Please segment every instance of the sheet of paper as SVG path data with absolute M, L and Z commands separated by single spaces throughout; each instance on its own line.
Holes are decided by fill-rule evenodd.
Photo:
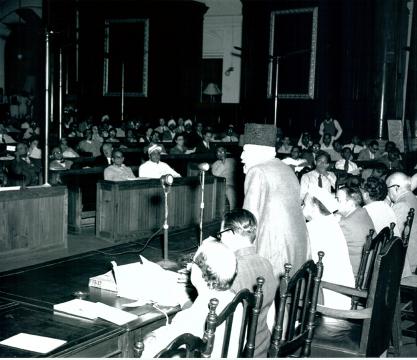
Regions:
M 54 305 L 54 310 L 89 319 L 97 319 L 98 315 L 96 307 L 96 303 L 91 302 L 86 300 L 78 299 L 75 299 L 62 303 Z
M 46 354 L 51 351 L 61 346 L 68 341 L 53 338 L 35 335 L 24 333 L 20 333 L 0 342 L 0 344 L 21 349 L 39 353 Z
M 130 313 L 99 302 L 96 303 L 96 308 L 98 312 L 98 317 L 113 323 L 117 325 L 123 325 L 131 321 L 138 319 L 138 316 Z

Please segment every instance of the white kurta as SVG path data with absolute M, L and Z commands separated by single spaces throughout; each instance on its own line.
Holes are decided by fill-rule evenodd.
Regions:
M 180 177 L 182 176 L 178 173 L 167 164 L 161 161 L 157 163 L 153 162 L 149 160 L 143 164 L 139 167 L 138 173 L 139 177 L 148 178 L 159 178 L 164 175 L 169 174 L 173 176 L 174 177 Z

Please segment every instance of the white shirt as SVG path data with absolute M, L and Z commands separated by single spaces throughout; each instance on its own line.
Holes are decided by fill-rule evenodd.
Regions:
M 115 165 L 111 165 L 107 167 L 104 171 L 104 180 L 117 181 L 133 180 L 136 179 L 130 167 L 128 167 L 123 164 L 120 167 Z
M 143 164 L 139 167 L 138 175 L 139 177 L 150 178 L 155 178 L 159 179 L 162 175 L 170 174 L 174 177 L 180 177 L 182 176 L 178 173 L 167 164 L 161 161 L 157 163 L 153 162 L 149 160 Z
M 309 235 L 312 257 L 315 263 L 318 261 L 318 251 L 323 251 L 325 254 L 323 261 L 324 270 L 322 280 L 345 286 L 354 287 L 355 283 L 353 271 L 349 255 L 348 247 L 345 238 L 336 218 L 332 215 L 327 216 L 315 219 L 307 223 L 307 227 Z M 350 309 L 351 305 L 350 297 L 340 294 L 330 290 L 323 289 L 324 301 L 324 305 L 328 307 L 342 309 Z
M 300 196 L 302 202 L 306 195 L 312 187 L 315 188 L 318 186 L 319 173 L 315 169 L 305 174 L 301 177 L 300 184 Z M 326 190 L 331 194 L 331 187 L 335 188 L 336 178 L 335 174 L 331 172 L 327 172 L 327 174 L 321 176 L 322 180 L 322 188 Z
M 358 167 L 355 162 L 353 162 L 349 160 L 348 163 L 348 168 L 347 172 L 351 174 L 355 173 L 356 175 Z M 339 159 L 335 164 L 335 168 L 339 170 L 345 170 L 344 168 L 346 159 Z
M 364 206 L 368 213 L 374 225 L 376 233 L 377 234 L 385 227 L 389 227 L 392 222 L 397 223 L 397 219 L 395 214 L 392 208 L 384 201 L 375 201 Z M 397 225 L 394 229 L 394 235 L 400 236 L 400 234 Z

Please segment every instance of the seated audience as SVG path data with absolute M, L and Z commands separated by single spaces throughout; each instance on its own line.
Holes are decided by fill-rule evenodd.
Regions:
M 224 147 L 219 147 L 217 150 L 217 156 L 218 160 L 214 162 L 211 166 L 212 173 L 214 176 L 223 177 L 226 179 L 226 197 L 229 204 L 229 209 L 232 210 L 236 207 L 236 190 L 235 186 L 236 168 L 236 163 L 235 159 L 231 158 L 227 158 L 226 151 Z
M 92 132 L 90 129 L 86 129 L 84 133 L 84 140 L 83 140 L 78 143 L 77 150 L 79 152 L 85 152 L 83 153 L 91 154 L 90 156 L 96 157 L 100 155 L 100 151 L 101 143 L 97 141 L 92 140 Z
M 176 337 L 184 333 L 190 333 L 196 336 L 203 337 L 208 309 L 208 304 L 211 299 L 216 298 L 219 302 L 216 311 L 217 315 L 233 300 L 235 293 L 230 289 L 236 275 L 237 263 L 236 258 L 232 251 L 220 242 L 206 240 L 198 249 L 194 257 L 191 267 L 191 283 L 196 288 L 198 295 L 192 306 L 177 313 L 170 324 L 153 331 L 144 338 L 144 351 L 142 355 L 143 359 L 152 357 L 165 347 Z M 235 313 L 230 340 L 229 357 L 236 357 L 240 337 L 239 330 L 241 322 L 242 312 L 242 308 L 240 305 Z M 216 331 L 213 351 L 211 355 L 212 359 L 221 357 L 222 341 L 224 334 L 224 326 L 220 326 Z
M 128 129 L 126 135 L 126 143 L 136 143 L 138 142 L 136 138 L 135 133 L 133 129 Z
M 185 141 L 185 146 L 189 149 L 193 149 L 201 142 L 201 138 L 193 131 L 192 125 L 192 121 L 188 118 L 184 123 L 185 130 L 184 130 L 183 134 Z
M 353 175 L 357 175 L 360 173 L 360 169 L 358 167 L 355 162 L 352 161 L 352 152 L 350 148 L 348 147 L 344 147 L 342 151 L 342 159 L 338 160 L 335 164 L 335 169 L 347 171 L 346 172 Z
M 311 136 L 309 132 L 303 132 L 300 137 L 299 141 L 298 141 L 297 145 L 301 147 L 302 150 L 309 149 L 313 144 L 313 142 Z
M 61 184 L 60 171 L 62 170 L 66 170 L 70 169 L 73 164 L 73 162 L 69 160 L 64 159 L 60 148 L 59 147 L 55 147 L 52 151 L 52 159 L 50 163 L 49 164 L 49 169 L 50 171 L 49 176 L 49 180 L 50 184 L 55 185 Z
M 39 144 L 39 138 L 36 136 L 35 136 L 30 139 L 30 141 L 28 151 L 28 156 L 32 159 L 42 160 L 42 150 L 38 148 Z
M 379 156 L 379 145 L 378 141 L 374 140 L 372 140 L 369 144 L 369 146 L 365 148 L 359 153 L 357 161 L 364 161 L 377 159 Z
M 95 160 L 95 166 L 107 166 L 112 164 L 112 160 L 113 146 L 111 143 L 104 143 L 101 148 L 101 153 Z
M 174 177 L 180 177 L 182 176 L 164 162 L 160 161 L 160 156 L 162 151 L 162 147 L 156 144 L 152 144 L 148 149 L 149 160 L 144 163 L 145 164 L 140 165 L 138 172 L 138 176 L 142 178 L 155 178 L 159 179 L 162 175 L 170 174 Z
M 362 249 L 370 229 L 375 229 L 372 220 L 365 209 L 362 208 L 363 202 L 362 193 L 358 187 L 344 187 L 338 190 L 337 189 L 336 197 L 338 201 L 338 213 L 341 217 L 339 223 L 347 243 L 351 263 L 355 277 L 358 276 L 357 275 L 362 254 Z
M 40 129 L 35 121 L 32 121 L 29 128 L 28 127 L 23 135 L 23 139 L 26 140 L 27 140 L 34 136 L 40 136 Z
M 306 196 L 303 212 L 308 221 L 307 226 L 310 242 L 312 256 L 314 261 L 318 261 L 318 251 L 322 251 L 326 254 L 323 259 L 323 265 L 326 269 L 323 273 L 322 280 L 345 286 L 354 287 L 355 281 L 347 243 L 337 218 L 334 214 L 338 208 L 337 202 L 333 195 L 321 188 L 314 186 Z M 342 309 L 350 309 L 351 303 L 350 297 L 336 293 L 330 290 L 323 289 L 324 305 L 328 307 Z
M 285 136 L 282 141 L 282 145 L 277 149 L 277 153 L 286 154 L 290 154 L 293 146 L 292 146 L 290 138 L 291 137 Z
M 317 154 L 321 151 L 319 142 L 313 142 L 312 146 L 308 149 L 303 150 L 301 156 L 301 158 L 306 159 L 308 163 L 309 168 L 314 168 L 316 164 L 316 160 Z
M 52 160 L 49 164 L 49 169 L 54 171 L 59 170 L 66 170 L 70 169 L 73 164 L 73 162 L 69 160 L 64 159 L 63 156 L 61 149 L 59 147 L 55 147 L 52 151 Z
M 34 165 L 27 155 L 28 149 L 26 144 L 22 143 L 18 143 L 16 146 L 15 157 L 11 162 L 9 169 L 10 175 L 23 175 L 24 179 L 23 180 L 25 186 L 32 186 L 40 184 L 40 169 Z
M 361 153 L 359 152 L 365 148 L 363 147 L 359 137 L 355 135 L 356 136 L 353 136 L 350 144 L 346 144 L 345 147 L 349 147 L 352 151 L 352 153 L 354 157 Z
M 68 146 L 68 142 L 66 138 L 61 138 L 59 147 L 60 147 L 62 154 L 64 158 L 72 158 L 79 157 L 79 154 L 72 149 L 72 148 Z
M 254 357 L 266 357 L 269 346 L 271 335 L 267 325 L 267 318 L 268 312 L 274 302 L 275 296 L 277 290 L 278 282 L 273 274 L 273 269 L 271 263 L 265 258 L 257 254 L 254 244 L 257 231 L 257 222 L 255 217 L 250 211 L 243 209 L 236 209 L 225 214 L 221 226 L 221 242 L 234 252 L 237 259 L 237 274 L 231 289 L 237 293 L 241 290 L 246 288 L 254 292 L 257 277 L 262 276 L 265 280 L 263 287 L 263 302 L 258 321 L 258 325 L 255 343 L 256 345 Z
M 336 181 L 336 177 L 334 173 L 328 171 L 330 164 L 330 155 L 323 151 L 321 151 L 317 154 L 316 161 L 316 168 L 302 176 L 300 182 L 300 197 L 302 204 L 305 197 L 311 188 L 319 187 L 324 189 L 330 193 L 335 187 Z
M 112 154 L 112 158 L 113 164 L 105 168 L 104 173 L 104 180 L 115 181 L 137 180 L 131 168 L 124 165 L 124 156 L 120 150 L 114 150 Z
M 99 129 L 97 125 L 93 125 L 91 129 L 92 129 L 92 140 L 102 143 L 104 142 L 104 138 L 99 134 Z
M 231 124 L 229 124 L 225 136 L 220 140 L 223 142 L 238 142 L 239 140 L 238 136 L 234 131 L 234 126 Z
M 381 156 L 378 160 L 378 162 L 385 164 L 388 170 L 391 171 L 404 171 L 404 166 L 401 159 L 401 155 L 399 149 L 398 149 L 394 147 L 394 148 L 388 150 L 387 154 Z
M 289 156 L 282 160 L 282 162 L 289 166 L 296 172 L 297 172 L 301 171 L 304 167 L 308 166 L 308 162 L 307 160 L 300 157 L 301 153 L 301 150 L 299 146 L 294 146 L 291 151 L 290 156 Z
M 417 213 L 417 197 L 413 194 L 411 186 L 411 178 L 400 172 L 395 172 L 387 178 L 386 182 L 388 191 L 388 195 L 392 203 L 392 208 L 395 214 L 397 221 L 397 226 L 399 234 L 403 234 L 404 227 L 410 208 L 414 208 Z M 407 258 L 412 274 L 416 270 L 417 264 L 417 216 L 415 215 L 411 230 L 407 252 Z
M 182 133 L 177 133 L 174 138 L 174 141 L 173 141 L 175 145 L 170 149 L 169 154 L 172 155 L 179 155 L 184 154 L 187 152 L 187 148 L 184 145 L 184 141 L 185 143 L 184 136 L 183 137 Z
M 111 128 L 109 131 L 109 136 L 106 140 L 106 142 L 113 143 L 119 143 L 120 141 L 120 140 L 116 138 L 116 130 L 115 128 Z
M 333 145 L 333 141 L 331 136 L 329 133 L 325 133 L 322 137 L 319 142 L 321 146 L 321 150 L 325 151 L 329 153 L 334 151 Z
M 161 135 L 166 131 L 168 130 L 168 128 L 165 124 L 165 120 L 164 118 L 160 118 L 158 121 L 159 125 L 155 130 L 157 132 Z
M 215 149 L 214 145 L 211 142 L 213 134 L 211 128 L 207 128 L 202 131 L 202 140 L 197 144 L 195 152 L 198 153 L 214 153 Z
M 342 159 L 342 154 L 341 156 L 342 149 L 342 145 L 340 141 L 338 140 L 334 140 L 333 143 L 333 148 L 329 153 L 331 157 L 331 161 L 335 161 L 334 162 L 339 160 Z
M 179 117 L 178 120 L 178 124 L 176 130 L 177 134 L 178 132 L 179 134 L 184 132 L 185 130 L 184 123 L 184 119 L 181 117 Z
M 164 131 L 162 135 L 162 141 L 173 141 L 176 134 L 176 123 L 174 119 L 170 119 L 168 122 L 168 126 L 167 130 Z
M 8 135 L 6 129 L 3 124 L 0 123 L 0 144 L 13 144 L 17 142 L 12 138 L 12 137 Z
M 148 127 L 146 131 L 146 132 L 145 136 L 140 137 L 139 142 L 144 143 L 147 145 L 151 143 L 152 139 L 153 128 L 149 127 Z
M 378 233 L 385 227 L 389 227 L 392 221 L 397 224 L 397 220 L 393 210 L 385 199 L 386 199 L 388 192 L 387 185 L 383 179 L 371 176 L 365 181 L 362 192 L 365 205 L 364 207 L 367 211 L 373 222 L 376 233 Z M 396 225 L 394 229 L 395 236 L 399 236 L 398 226 Z

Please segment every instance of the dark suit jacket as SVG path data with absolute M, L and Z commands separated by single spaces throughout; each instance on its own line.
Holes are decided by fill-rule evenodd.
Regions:
M 102 153 L 100 156 L 96 157 L 94 164 L 96 166 L 106 166 L 106 167 L 110 165 L 108 162 L 107 157 L 105 157 Z
M 215 148 L 213 144 L 211 143 L 209 143 L 209 148 L 207 148 L 203 142 L 204 141 L 200 141 L 196 147 L 196 153 L 213 153 L 215 152 Z

